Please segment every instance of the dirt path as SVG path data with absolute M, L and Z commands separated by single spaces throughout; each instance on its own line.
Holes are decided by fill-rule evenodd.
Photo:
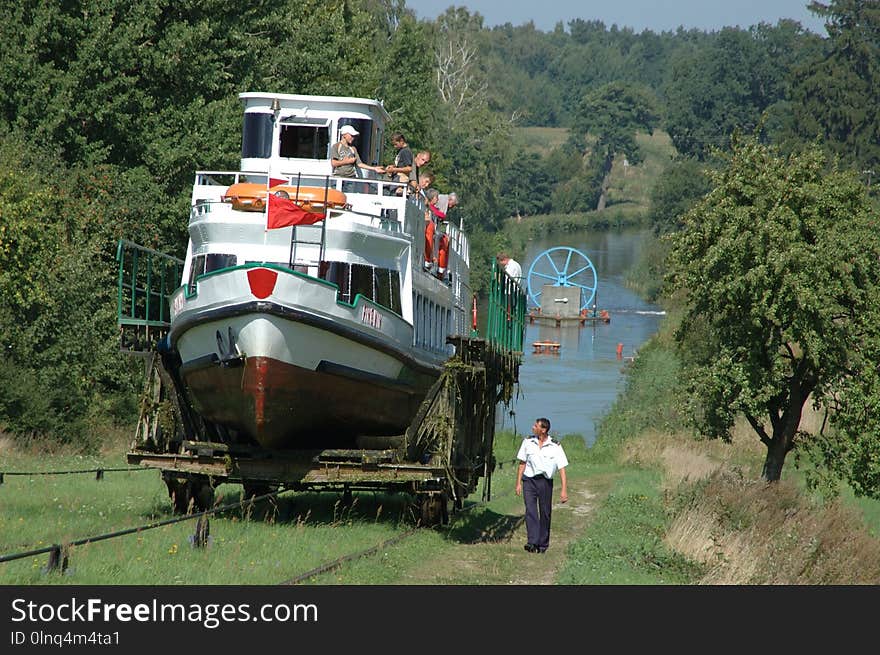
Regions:
M 569 501 L 565 504 L 558 502 L 558 490 L 554 491 L 555 502 L 553 506 L 551 540 L 550 547 L 545 554 L 531 554 L 522 549 L 527 540 L 522 501 L 511 492 L 495 498 L 491 504 L 492 510 L 477 530 L 456 532 L 454 523 L 448 539 L 449 546 L 436 559 L 420 562 L 417 568 L 402 573 L 402 583 L 411 584 L 553 585 L 565 562 L 568 545 L 585 533 L 594 504 L 595 494 L 590 491 L 584 480 L 569 480 Z

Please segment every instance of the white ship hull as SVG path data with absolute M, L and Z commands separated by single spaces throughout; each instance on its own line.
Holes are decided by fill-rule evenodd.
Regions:
M 172 295 L 169 347 L 180 356 L 179 376 L 189 401 L 202 418 L 221 427 L 235 442 L 254 443 L 269 449 L 313 449 L 354 447 L 356 436 L 402 434 L 453 351 L 445 337 L 469 332 L 468 242 L 458 227 L 450 226 L 450 279 L 439 279 L 424 269 L 424 205 L 393 182 L 333 179 L 315 158 L 303 163 L 308 180 L 287 160 L 279 162 L 274 154 L 268 161 L 241 159 L 251 172 L 197 172 L 189 226 L 190 240 L 183 275 L 185 284 Z M 267 229 L 267 215 L 261 211 L 243 211 L 226 201 L 225 194 L 232 184 L 271 185 L 269 171 L 281 170 L 288 189 L 323 186 L 346 199 L 346 205 L 327 212 L 327 218 L 315 225 Z M 344 99 L 327 101 L 328 127 L 337 115 L 369 115 L 377 123 L 385 119 L 371 101 Z M 268 112 L 274 98 L 244 94 L 246 106 Z M 321 129 L 321 118 L 303 118 L 299 127 L 305 135 Z M 298 108 L 300 96 L 279 96 Z M 284 114 L 272 124 L 277 138 Z M 303 96 L 316 108 L 320 99 Z

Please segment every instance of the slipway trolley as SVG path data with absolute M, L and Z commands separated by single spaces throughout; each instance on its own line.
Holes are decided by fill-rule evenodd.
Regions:
M 438 525 L 448 522 L 450 503 L 459 510 L 465 498 L 476 491 L 480 478 L 485 478 L 482 493 L 485 500 L 491 495 L 491 475 L 496 465 L 493 453 L 496 404 L 509 402 L 518 379 L 525 327 L 525 294 L 515 282 L 493 264 L 489 298 L 488 330 L 485 339 L 476 335 L 476 309 L 472 337 L 447 337 L 455 352 L 428 393 L 405 434 L 357 437 L 355 449 L 272 449 L 228 439 L 227 426 L 214 423 L 199 415 L 180 380 L 180 357 L 168 346 L 167 333 L 170 326 L 168 300 L 179 283 L 182 261 L 122 239 L 117 247 L 118 277 L 118 320 L 122 350 L 145 361 L 145 382 L 136 432 L 126 459 L 130 464 L 159 469 L 175 511 L 180 513 L 212 507 L 215 487 L 222 483 L 242 483 L 246 498 L 278 490 L 338 492 L 348 501 L 355 490 L 412 494 L 421 525 Z

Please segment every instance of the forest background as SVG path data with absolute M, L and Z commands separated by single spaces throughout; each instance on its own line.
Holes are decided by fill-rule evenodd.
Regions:
M 813 142 L 870 186 L 880 153 L 878 9 L 858 0 L 839 0 L 812 8 L 827 20 L 828 35 L 816 35 L 792 21 L 713 31 L 640 32 L 579 18 L 546 33 L 529 24 L 485 28 L 479 14 L 453 7 L 435 20 L 417 20 L 402 0 L 304 0 L 234 6 L 221 1 L 112 0 L 2 2 L 6 17 L 0 28 L 0 264 L 0 430 L 19 440 L 44 440 L 88 450 L 135 417 L 143 371 L 140 363 L 120 354 L 116 320 L 115 246 L 120 237 L 175 255 L 184 252 L 190 191 L 195 169 L 236 169 L 240 153 L 240 93 L 248 90 L 380 98 L 413 148 L 431 148 L 437 187 L 462 197 L 459 213 L 471 233 L 474 262 L 489 261 L 497 249 L 514 246 L 503 227 L 510 219 L 542 225 L 650 224 L 659 235 L 678 230 L 681 216 L 711 188 L 707 171 L 719 167 L 734 132 L 741 131 L 790 153 Z M 667 134 L 675 152 L 650 187 L 650 204 L 627 207 L 608 186 L 614 162 L 637 166 L 642 158 L 639 135 Z M 473 280 L 478 291 L 486 275 L 477 266 Z

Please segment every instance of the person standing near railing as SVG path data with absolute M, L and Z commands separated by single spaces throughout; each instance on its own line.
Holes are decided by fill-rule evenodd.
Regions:
M 403 134 L 398 132 L 391 135 L 391 144 L 397 151 L 393 164 L 385 167 L 385 171 L 388 176 L 393 181 L 408 183 L 414 163 L 413 153 L 409 147 Z
M 385 172 L 384 168 L 367 164 L 362 161 L 356 148 L 353 144 L 355 138 L 360 133 L 350 125 L 345 125 L 340 128 L 340 140 L 331 147 L 330 153 L 333 176 L 354 178 L 359 177 L 358 168 L 372 171 L 381 174 Z
M 506 253 L 502 252 L 497 255 L 496 259 L 499 265 L 503 267 L 504 271 L 522 287 L 523 285 L 523 277 L 522 268 L 520 264 Z
M 426 226 L 425 237 L 425 269 L 431 269 L 435 263 L 437 264 L 436 275 L 442 279 L 446 277 L 448 262 L 449 240 L 447 234 L 440 234 L 437 259 L 434 261 L 434 240 L 437 229 L 437 223 L 446 219 L 446 214 L 438 208 L 437 203 L 440 193 L 435 189 L 431 188 L 426 191 L 428 209 L 425 213 Z

